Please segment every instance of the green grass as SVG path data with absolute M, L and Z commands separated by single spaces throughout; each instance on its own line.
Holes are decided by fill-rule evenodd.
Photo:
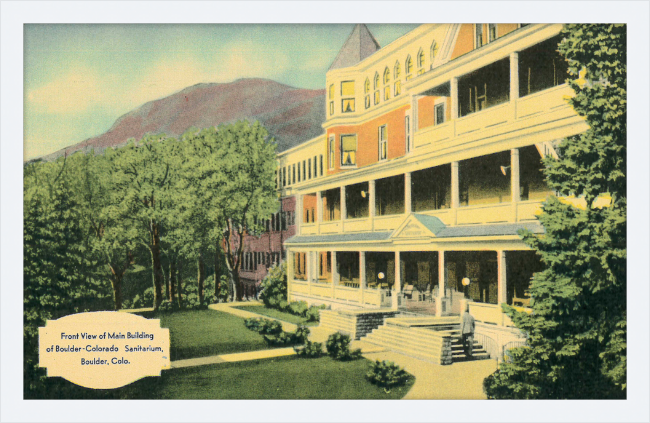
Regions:
M 244 324 L 244 319 L 233 315 L 213 310 L 193 310 L 159 314 L 147 313 L 139 313 L 148 318 L 160 318 L 162 327 L 170 328 L 171 353 L 171 361 L 175 360 L 265 349 L 269 348 L 261 335 L 246 328 Z
M 111 391 L 94 391 L 78 387 L 75 391 L 79 398 L 172 399 L 400 399 L 407 393 L 414 383 L 414 377 L 410 377 L 406 385 L 398 388 L 394 388 L 388 393 L 366 380 L 365 375 L 368 370 L 370 361 L 365 359 L 343 362 L 335 361 L 328 357 L 310 359 L 293 356 L 288 357 L 233 363 L 227 363 L 169 370 L 163 372 L 161 377 L 147 377 L 128 386 Z
M 280 320 L 290 323 L 297 324 L 303 324 L 307 326 L 317 326 L 320 322 L 308 322 L 306 318 L 298 316 L 285 312 L 274 309 L 268 308 L 264 306 L 238 306 L 233 308 L 239 309 L 247 311 Z

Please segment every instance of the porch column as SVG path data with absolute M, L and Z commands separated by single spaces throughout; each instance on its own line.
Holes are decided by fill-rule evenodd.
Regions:
M 340 193 L 340 208 L 341 220 L 343 220 L 347 218 L 346 199 L 346 187 L 342 185 Z
M 338 277 L 336 255 L 336 251 L 331 251 L 331 266 L 332 288 L 332 298 L 334 301 L 335 297 L 335 289 L 339 282 Z
M 295 197 L 295 213 L 296 223 L 295 221 L 296 229 L 296 234 L 300 235 L 300 233 L 302 222 L 303 217 L 302 216 L 303 211 L 302 196 L 301 194 L 296 194 Z
M 506 252 L 502 250 L 497 250 L 498 279 L 498 296 L 497 300 L 499 304 L 503 303 L 507 303 L 507 288 L 506 265 Z
M 292 251 L 288 247 L 287 252 L 287 300 L 291 302 L 291 289 L 294 278 L 295 273 L 294 264 L 294 256 Z
M 371 180 L 368 182 L 369 190 L 369 218 L 371 222 L 371 230 L 375 231 L 374 230 L 374 218 L 376 214 L 375 203 L 375 180 Z
M 520 177 L 519 154 L 519 149 L 511 149 L 511 189 L 512 203 L 521 201 L 520 192 Z
M 366 275 L 365 256 L 365 252 L 360 250 L 359 255 L 359 270 L 360 300 L 362 307 L 364 304 L 364 294 L 366 283 Z
M 313 272 L 313 253 L 312 251 L 308 251 L 307 253 L 306 251 L 305 263 L 306 267 L 305 272 L 308 285 L 308 291 L 309 295 L 311 295 L 311 291 Z
M 445 308 L 445 315 L 447 311 L 446 309 L 445 294 L 446 285 L 445 284 L 445 251 L 438 251 L 438 282 L 439 288 L 438 295 L 435 299 L 436 308 L 435 312 L 437 317 L 443 316 L 443 307 Z
M 513 118 L 516 118 L 516 101 L 519 96 L 519 83 L 518 60 L 518 52 L 514 52 L 510 54 L 510 102 L 512 106 L 513 112 Z
M 317 214 L 316 221 L 317 223 L 321 223 L 323 220 L 323 211 L 324 213 L 323 207 L 322 194 L 321 190 L 316 192 L 317 200 L 316 210 Z
M 450 79 L 450 85 L 451 107 L 451 119 L 454 120 L 458 118 L 458 83 L 458 79 L 459 78 L 455 77 Z
M 452 224 L 455 225 L 456 223 L 456 219 L 457 209 L 459 206 L 460 199 L 459 194 L 459 162 L 456 161 L 451 163 L 451 196 L 452 220 Z
M 401 271 L 400 252 L 396 250 L 395 255 L 395 280 L 393 288 L 392 303 L 393 309 L 398 309 L 398 297 L 401 292 Z
M 404 174 L 405 198 L 405 214 L 410 214 L 412 210 L 411 189 L 412 188 L 411 181 L 411 172 L 407 172 Z

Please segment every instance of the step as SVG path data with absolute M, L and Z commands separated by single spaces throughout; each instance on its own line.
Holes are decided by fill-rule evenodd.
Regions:
M 393 348 L 398 348 L 403 347 L 428 353 L 439 352 L 443 350 L 442 345 L 435 345 L 425 344 L 414 342 L 397 342 L 391 339 L 383 337 L 373 336 L 375 337 L 370 337 L 364 338 L 364 342 L 365 341 L 376 344 Z
M 381 339 L 387 342 L 396 343 L 405 343 L 424 346 L 431 347 L 431 348 L 442 347 L 444 344 L 442 340 L 435 340 L 421 339 L 416 337 L 408 336 L 396 335 L 388 333 L 380 332 L 373 332 L 365 337 L 364 339 L 372 338 L 373 339 Z
M 384 330 L 389 333 L 397 335 L 403 334 L 407 334 L 409 336 L 417 337 L 420 339 L 441 340 L 445 337 L 432 331 L 428 331 L 419 329 L 411 328 L 412 329 L 383 326 Z

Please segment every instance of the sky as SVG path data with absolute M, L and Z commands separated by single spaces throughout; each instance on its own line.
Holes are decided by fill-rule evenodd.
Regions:
M 186 87 L 199 83 L 217 82 L 224 83 L 247 77 L 262 77 L 300 88 L 321 89 L 325 88 L 325 73 L 352 30 L 354 24 L 320 25 L 254 25 L 232 24 L 200 25 L 191 24 L 119 25 L 53 25 L 31 24 L 24 27 L 24 160 L 47 154 L 105 132 L 120 116 L 149 101 L 165 97 Z M 410 31 L 418 25 L 373 24 L 368 27 L 382 47 Z

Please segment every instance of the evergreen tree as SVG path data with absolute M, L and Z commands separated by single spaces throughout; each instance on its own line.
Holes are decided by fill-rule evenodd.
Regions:
M 621 398 L 626 396 L 626 84 L 626 25 L 600 25 L 574 24 L 565 27 L 559 49 L 569 62 L 569 74 L 578 79 L 568 81 L 576 94 L 569 102 L 579 115 L 585 118 L 590 127 L 586 132 L 563 140 L 558 149 L 559 159 L 548 158 L 544 159 L 545 173 L 549 186 L 565 197 L 574 196 L 579 201 L 569 201 L 551 196 L 545 203 L 539 219 L 545 229 L 544 235 L 522 234 L 525 242 L 539 254 L 546 268 L 534 276 L 530 290 L 533 312 L 529 315 L 504 306 L 505 310 L 527 337 L 527 346 L 511 350 L 511 359 L 501 364 L 497 372 L 484 380 L 484 387 L 488 397 L 525 399 L 542 398 Z

